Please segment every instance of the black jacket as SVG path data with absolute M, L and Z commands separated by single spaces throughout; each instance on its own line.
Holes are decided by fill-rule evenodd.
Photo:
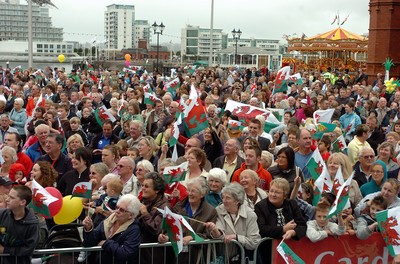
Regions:
M 213 164 L 213 168 L 218 168 L 223 169 L 224 164 L 226 155 L 223 155 L 214 160 Z M 239 169 L 240 169 L 241 165 L 244 161 L 245 160 L 238 155 L 237 156 L 237 163 L 235 168 L 233 172 Z
M 0 227 L 5 227 L 5 234 L 1 234 L 1 243 L 4 247 L 4 254 L 10 254 L 10 257 L 0 257 L 3 264 L 30 264 L 32 255 L 39 238 L 39 221 L 31 209 L 25 208 L 25 217 L 19 220 L 15 220 L 12 212 L 8 209 L 0 209 Z

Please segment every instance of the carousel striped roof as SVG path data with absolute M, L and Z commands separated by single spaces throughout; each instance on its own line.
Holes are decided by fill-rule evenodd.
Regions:
M 362 36 L 348 31 L 342 28 L 339 27 L 335 29 L 329 31 L 306 39 L 307 40 L 321 39 L 336 40 L 345 40 L 349 39 L 360 40 L 366 40 L 366 38 Z

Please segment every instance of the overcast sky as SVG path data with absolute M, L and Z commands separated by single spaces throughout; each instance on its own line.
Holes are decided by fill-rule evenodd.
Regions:
M 283 34 L 291 35 L 295 33 L 300 37 L 304 31 L 307 37 L 328 31 L 338 25 L 330 25 L 339 10 L 341 22 L 349 15 L 348 20 L 342 27 L 352 32 L 360 34 L 368 33 L 369 23 L 368 0 L 362 0 L 351 1 L 345 0 L 328 1 L 312 0 L 282 0 L 278 1 L 266 0 L 214 0 L 214 28 L 220 28 L 229 34 L 234 28 L 242 30 L 242 38 L 265 38 L 282 39 Z M 163 22 L 165 26 L 164 35 L 160 37 L 160 42 L 165 43 L 171 41 L 175 43 L 180 43 L 181 29 L 189 24 L 206 28 L 210 27 L 211 0 L 143 0 L 139 1 L 119 0 L 51 0 L 59 9 L 50 8 L 50 14 L 54 26 L 64 28 L 64 40 L 89 41 L 95 37 L 99 40 L 104 39 L 104 12 L 109 4 L 127 4 L 135 6 L 135 19 L 146 20 L 151 24 L 155 21 L 158 23 Z M 153 42 L 157 38 L 153 37 Z

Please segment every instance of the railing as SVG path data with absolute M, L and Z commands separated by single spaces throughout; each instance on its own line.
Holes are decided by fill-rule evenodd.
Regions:
M 188 245 L 188 249 L 189 255 L 188 262 L 175 262 L 173 263 L 196 264 L 207 264 L 211 263 L 216 264 L 220 264 L 229 263 L 228 255 L 226 251 L 227 249 L 223 240 L 205 240 L 201 242 L 190 241 Z M 100 254 L 99 255 L 97 263 L 101 264 L 101 254 L 106 254 L 99 245 L 95 247 L 76 247 L 52 249 L 45 249 L 35 250 L 33 256 L 32 264 L 37 264 L 46 262 L 41 258 L 45 259 L 49 256 L 54 255 L 52 258 L 47 260 L 47 263 L 52 264 L 64 264 L 76 263 L 76 258 L 79 256 L 80 252 L 87 252 Z M 167 248 L 172 246 L 170 242 L 161 244 L 159 243 L 145 243 L 140 245 L 139 256 L 139 263 L 146 264 L 169 264 L 166 257 Z M 160 256 L 152 254 L 152 261 L 149 263 L 140 262 L 140 255 L 143 249 L 151 249 L 153 254 L 153 252 L 156 248 L 163 248 L 163 260 Z M 245 256 L 245 250 L 241 244 L 236 240 L 232 240 L 231 244 L 237 247 L 239 254 L 239 263 L 246 263 Z M 194 262 L 190 255 L 192 246 L 200 246 L 199 255 Z M 4 264 L 3 256 L 9 256 L 3 253 L 0 257 L 0 264 Z M 113 263 L 104 263 L 107 264 L 124 264 L 114 259 Z M 83 263 L 95 263 L 87 258 Z M 17 257 L 14 263 L 18 264 Z

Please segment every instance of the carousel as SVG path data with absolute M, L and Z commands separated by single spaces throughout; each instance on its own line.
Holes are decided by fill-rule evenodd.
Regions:
M 284 65 L 293 65 L 298 70 L 319 70 L 326 71 L 328 67 L 342 71 L 347 68 L 351 73 L 355 71 L 359 68 L 366 68 L 366 64 L 368 45 L 368 38 L 348 31 L 340 27 L 329 31 L 309 38 L 304 37 L 298 38 L 288 38 L 288 53 L 290 53 L 290 57 L 283 58 L 282 61 Z

